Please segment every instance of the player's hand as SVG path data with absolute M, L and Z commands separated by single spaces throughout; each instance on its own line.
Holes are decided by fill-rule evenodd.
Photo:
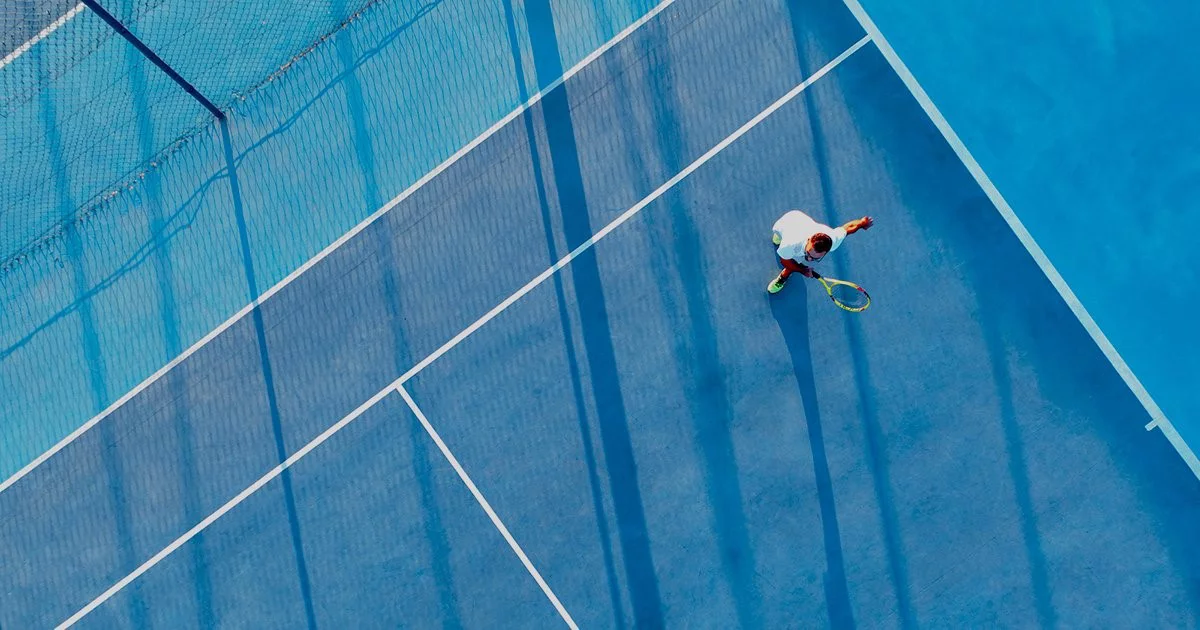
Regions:
M 868 229 L 874 225 L 873 219 L 869 216 L 865 216 L 857 221 L 858 229 Z
M 819 276 L 815 270 L 810 267 L 804 266 L 798 271 L 803 275 L 808 278 L 813 279 L 819 278 Z

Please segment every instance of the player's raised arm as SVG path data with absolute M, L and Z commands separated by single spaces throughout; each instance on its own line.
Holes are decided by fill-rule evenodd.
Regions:
M 847 234 L 852 234 L 860 230 L 869 229 L 874 223 L 873 218 L 866 216 L 859 219 L 853 220 L 846 223 L 842 226 Z

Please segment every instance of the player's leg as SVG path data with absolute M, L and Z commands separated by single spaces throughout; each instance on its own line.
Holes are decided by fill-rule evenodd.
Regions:
M 777 258 L 783 269 L 768 286 L 767 291 L 772 294 L 778 293 L 783 287 L 792 273 L 802 270 L 801 265 L 790 259 Z

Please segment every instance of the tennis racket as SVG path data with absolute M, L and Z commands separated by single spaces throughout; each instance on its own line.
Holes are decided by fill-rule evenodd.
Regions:
M 861 312 L 867 309 L 871 302 L 869 294 L 860 286 L 852 282 L 819 276 L 817 280 L 823 285 L 833 302 L 839 307 L 850 312 Z

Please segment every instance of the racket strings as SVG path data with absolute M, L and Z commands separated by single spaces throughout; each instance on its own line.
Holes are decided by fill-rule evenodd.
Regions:
M 861 310 L 866 308 L 870 304 L 870 299 L 866 292 L 857 286 L 849 283 L 839 282 L 831 282 L 828 291 L 830 296 L 834 302 L 843 308 L 850 310 Z

